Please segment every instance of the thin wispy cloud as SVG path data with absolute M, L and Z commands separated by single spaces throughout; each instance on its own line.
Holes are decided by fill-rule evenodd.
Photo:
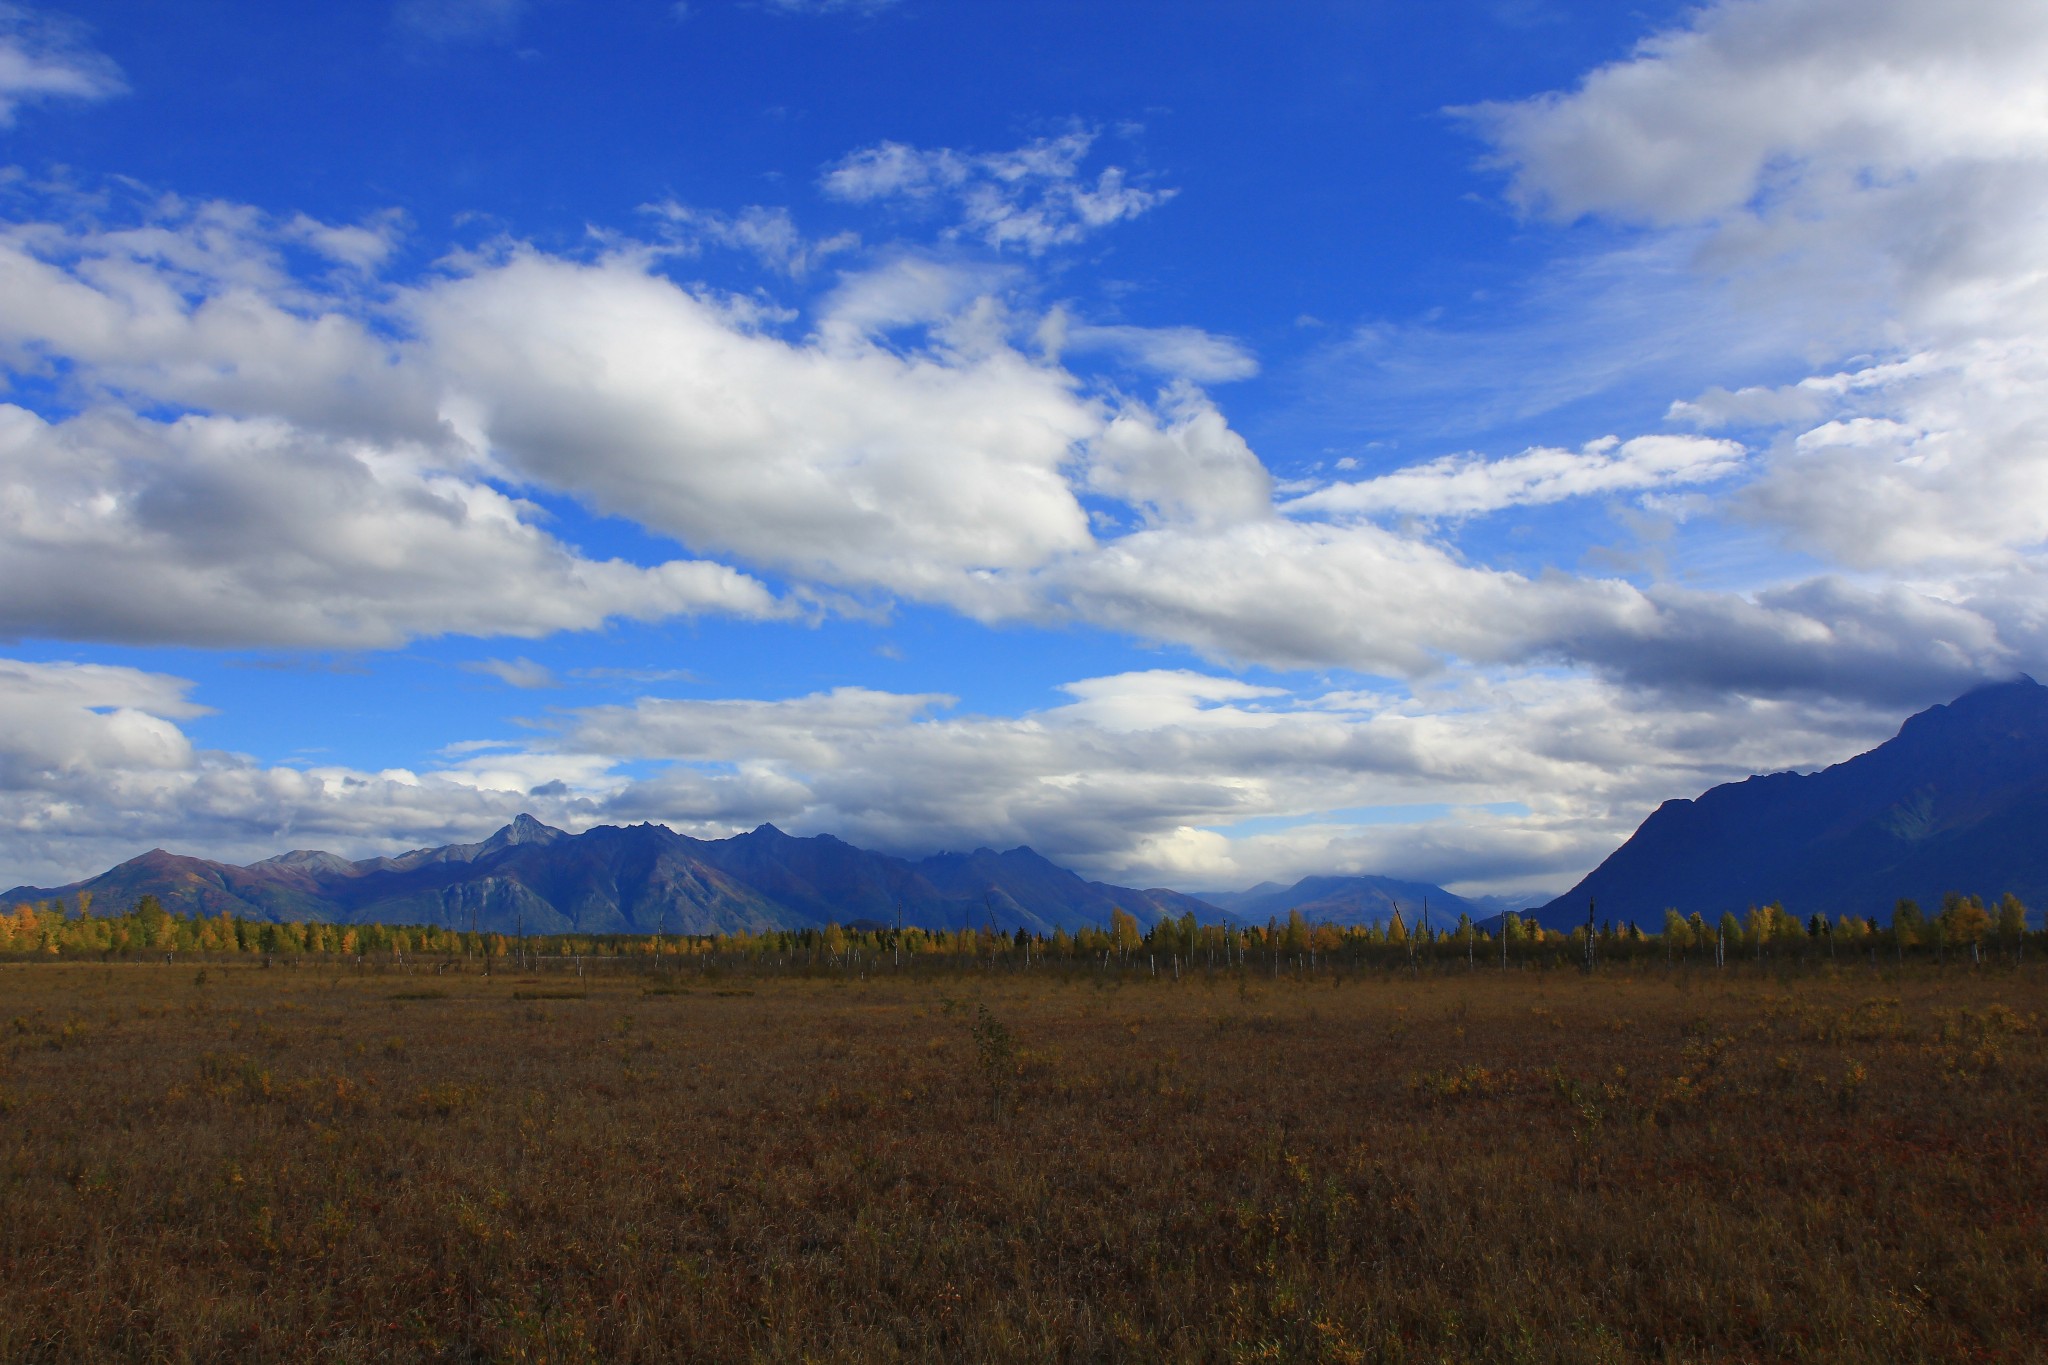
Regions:
M 1534 506 L 1576 498 L 1706 484 L 1726 478 L 1742 470 L 1745 452 L 1737 442 L 1678 435 L 1648 435 L 1625 441 L 1606 436 L 1575 450 L 1539 448 L 1495 460 L 1471 455 L 1442 457 L 1370 479 L 1330 484 L 1285 503 L 1291 513 L 1467 517 L 1517 506 Z
M 1098 138 L 1094 132 L 1078 130 L 1054 137 L 1038 138 L 1015 149 L 992 153 L 975 153 L 886 141 L 854 152 L 827 169 L 820 182 L 827 195 L 854 203 L 895 202 L 958 216 L 948 233 L 976 239 L 997 250 L 1014 249 L 1035 256 L 1059 246 L 1071 245 L 1115 223 L 1141 216 L 1171 199 L 1176 191 L 1139 184 L 1120 166 L 1108 166 L 1090 176 L 1082 170 Z
M 856 249 L 860 244 L 859 233 L 844 231 L 820 238 L 807 238 L 787 208 L 750 206 L 732 214 L 693 208 L 669 200 L 647 209 L 669 227 L 677 244 L 692 251 L 709 244 L 748 253 L 772 270 L 800 279 L 834 257 Z
M 129 86 L 118 64 L 92 46 L 89 32 L 79 23 L 60 14 L 11 4 L 0 4 L 0 128 L 13 127 L 22 108 L 49 102 L 96 101 L 125 93 Z
M 487 659 L 468 662 L 463 666 L 469 671 L 494 678 L 508 686 L 527 690 L 551 688 L 559 685 L 553 670 L 522 656 L 512 659 Z

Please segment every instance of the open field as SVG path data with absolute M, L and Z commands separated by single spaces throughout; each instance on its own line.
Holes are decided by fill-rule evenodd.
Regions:
M 2036 1360 L 2048 1335 L 2048 973 L 2032 964 L 1832 970 L 1366 971 L 1314 979 L 992 971 L 895 978 L 411 973 L 302 961 L 292 966 L 179 962 L 0 965 L 0 1360 L 894 1360 Z

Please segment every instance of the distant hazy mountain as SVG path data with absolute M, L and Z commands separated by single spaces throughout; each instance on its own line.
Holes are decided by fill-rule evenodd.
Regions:
M 1816 774 L 1779 773 L 1715 787 L 1696 800 L 1669 800 L 1583 882 L 1539 911 L 1543 923 L 1563 927 L 1584 922 L 1588 897 L 1596 901 L 1598 918 L 1654 926 L 1667 906 L 1709 916 L 1779 899 L 1795 915 L 1855 913 L 1886 918 L 1900 896 L 1931 906 L 1952 889 L 1993 897 L 2012 891 L 2037 910 L 2048 897 L 2048 689 L 2025 677 L 2015 682 L 1986 686 L 1909 718 L 1893 740 Z
M 1283 919 L 1294 909 L 1310 922 L 1349 925 L 1381 925 L 1389 920 L 1397 907 L 1406 925 L 1418 928 L 1426 904 L 1431 923 L 1439 928 L 1455 924 L 1460 913 L 1471 915 L 1475 922 L 1491 912 L 1436 885 L 1376 876 L 1309 876 L 1286 888 L 1270 881 L 1239 892 L 1201 892 L 1201 899 L 1251 923 L 1262 924 L 1269 918 Z
M 1216 908 L 1173 891 L 1125 888 L 1090 882 L 1025 848 L 940 855 L 915 862 L 863 850 L 828 835 L 796 839 L 770 825 L 724 840 L 698 840 L 657 825 L 601 826 L 573 836 L 523 814 L 487 840 L 352 862 L 327 852 L 299 850 L 241 867 L 154 850 L 86 881 L 55 888 L 18 887 L 0 894 L 0 906 L 90 892 L 97 910 L 123 910 L 148 893 L 176 913 L 229 913 L 246 918 L 432 924 L 507 932 L 713 932 L 864 923 L 927 927 L 1050 931 L 1106 924 L 1112 908 L 1122 907 L 1144 924 L 1191 911 L 1205 921 L 1217 918 Z
M 1533 891 L 1524 893 L 1475 896 L 1465 898 L 1475 907 L 1475 920 L 1482 924 L 1496 923 L 1504 913 L 1518 913 L 1544 905 L 1555 898 L 1550 891 Z

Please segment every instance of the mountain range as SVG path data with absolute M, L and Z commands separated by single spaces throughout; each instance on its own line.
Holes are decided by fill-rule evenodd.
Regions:
M 1585 922 L 1589 898 L 1599 918 L 1654 927 L 1667 907 L 1709 917 L 1777 900 L 1798 917 L 1852 913 L 1887 920 L 1897 898 L 1909 897 L 1930 908 L 1951 890 L 1996 897 L 2010 891 L 2035 908 L 2048 898 L 2048 688 L 2025 677 L 1984 687 L 1910 717 L 1895 737 L 1867 752 L 1813 774 L 1784 772 L 1717 786 L 1695 799 L 1666 801 L 1621 847 L 1571 890 L 1533 913 L 1546 926 L 1567 927 Z
M 499 932 L 706 933 L 863 923 L 1050 932 L 1106 924 L 1117 906 L 1146 924 L 1192 912 L 1204 922 L 1216 919 L 1216 908 L 1172 890 L 1138 890 L 1088 881 L 1026 848 L 939 854 L 914 862 L 858 848 L 830 835 L 795 838 L 769 824 L 724 840 L 698 840 L 655 824 L 600 826 L 573 835 L 523 814 L 486 840 L 354 861 L 323 851 L 299 849 L 243 867 L 153 850 L 85 881 L 55 888 L 17 887 L 0 895 L 0 906 L 89 893 L 100 906 L 125 908 L 149 893 L 175 914 L 230 914 L 252 919 L 434 924 Z
M 148 894 L 177 914 L 227 913 L 249 919 L 432 924 L 504 932 L 714 932 L 863 924 L 1050 932 L 1107 925 L 1112 909 L 1123 908 L 1145 925 L 1192 912 L 1203 923 L 1284 919 L 1291 909 L 1316 923 L 1383 924 L 1397 908 L 1411 926 L 1427 911 L 1440 924 L 1491 910 L 1431 884 L 1370 876 L 1311 876 L 1285 888 L 1269 882 L 1242 892 L 1188 894 L 1091 882 L 1026 848 L 937 854 L 915 862 L 862 849 L 829 835 L 795 838 L 769 824 L 724 840 L 699 840 L 658 825 L 600 826 L 573 835 L 524 814 L 486 840 L 353 861 L 322 850 L 297 850 L 243 866 L 152 850 L 89 879 L 58 887 L 19 886 L 0 894 L 0 909 L 19 902 L 90 897 L 102 910 L 125 909 Z

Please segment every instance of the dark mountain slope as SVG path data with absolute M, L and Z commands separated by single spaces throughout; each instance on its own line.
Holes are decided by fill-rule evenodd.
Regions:
M 863 921 L 893 925 L 901 905 L 904 923 L 937 926 L 942 897 L 910 864 L 900 859 L 863 850 L 827 834 L 802 839 L 787 834 L 769 823 L 722 841 L 688 840 L 697 856 L 764 895 L 817 923 Z
M 1007 931 L 1022 927 L 1038 932 L 1107 923 L 1112 908 L 1122 908 L 1144 925 L 1192 912 L 1200 921 L 1215 922 L 1219 908 L 1169 889 L 1136 890 L 1087 881 L 1022 845 L 1001 853 L 984 848 L 969 854 L 946 853 L 927 858 L 914 866 L 952 904 L 965 908 L 967 926 L 980 928 L 992 919 L 996 927 Z
M 1779 773 L 1715 787 L 1695 800 L 1670 800 L 1651 815 L 1628 841 L 1573 889 L 1538 912 L 1544 923 L 1563 926 L 1583 922 L 1589 895 L 1601 919 L 1634 920 L 1649 929 L 1668 907 L 1712 916 L 1779 899 L 1796 915 L 1852 913 L 1887 916 L 1897 897 L 1911 897 L 1928 906 L 1952 889 L 1995 896 L 2010 890 L 2033 905 L 2048 898 L 2048 688 L 2024 678 L 1981 688 L 1907 719 L 1897 736 L 1869 752 L 1814 774 Z

